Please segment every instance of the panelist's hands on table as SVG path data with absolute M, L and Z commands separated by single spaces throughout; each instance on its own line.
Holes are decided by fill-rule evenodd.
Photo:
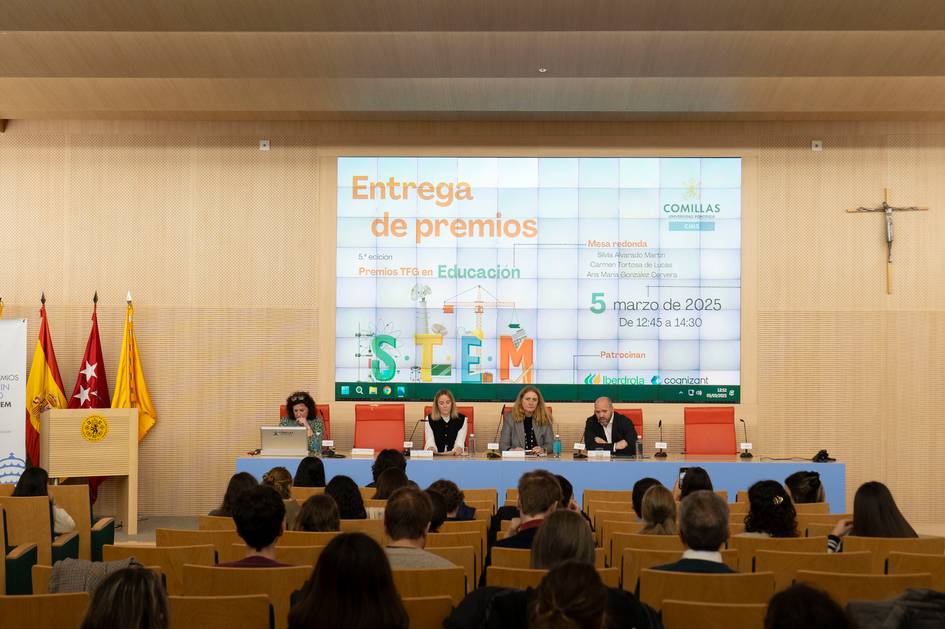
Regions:
M 535 447 L 525 452 L 535 455 L 542 456 L 546 454 L 545 450 L 539 446 L 535 446 Z M 515 447 L 508 450 L 511 451 L 524 451 L 525 449 L 521 447 Z

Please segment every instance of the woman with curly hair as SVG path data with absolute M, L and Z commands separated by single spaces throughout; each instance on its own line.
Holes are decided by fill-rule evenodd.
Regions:
M 749 512 L 745 519 L 745 535 L 772 537 L 798 537 L 796 512 L 790 496 L 781 484 L 772 480 L 758 481 L 750 487 L 748 492 L 749 506 Z
M 282 418 L 280 423 L 284 426 L 300 426 L 306 428 L 308 449 L 311 454 L 320 455 L 322 448 L 322 442 L 324 435 L 324 422 L 317 413 L 315 401 L 308 392 L 299 391 L 293 393 L 287 398 L 286 405 L 287 416 Z

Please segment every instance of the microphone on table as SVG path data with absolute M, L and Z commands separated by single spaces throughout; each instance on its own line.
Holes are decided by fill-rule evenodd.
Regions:
M 745 449 L 740 455 L 740 458 L 745 459 L 749 459 L 754 457 L 749 450 Z M 749 442 L 748 441 L 747 432 L 747 425 L 744 419 L 738 420 L 743 424 L 745 443 Z
M 662 448 L 654 454 L 654 458 L 666 458 L 667 454 Z M 660 442 L 662 443 L 664 442 L 663 438 L 662 427 L 662 421 L 660 418 L 658 425 L 659 430 L 660 434 Z
M 495 435 L 492 443 L 498 442 L 500 434 L 504 420 L 504 415 L 505 405 L 503 405 L 500 410 L 500 416 L 499 421 Z M 486 454 L 487 458 L 493 459 L 502 458 L 500 453 L 490 449 Z
M 406 441 L 412 442 L 414 436 L 417 429 L 421 423 L 426 423 L 430 420 L 427 420 L 425 416 L 417 421 L 410 434 L 410 438 Z M 405 447 L 402 453 L 405 457 L 410 457 L 410 450 Z

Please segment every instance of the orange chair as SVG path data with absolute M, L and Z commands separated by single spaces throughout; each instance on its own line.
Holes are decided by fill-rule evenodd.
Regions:
M 330 432 L 330 405 L 326 404 L 316 404 L 316 414 L 322 418 L 324 429 L 323 439 L 329 440 L 331 439 Z M 284 404 L 280 406 L 280 420 L 284 417 L 288 416 L 287 408 Z
M 614 408 L 614 412 L 619 413 L 630 419 L 636 431 L 638 437 L 643 438 L 643 413 L 642 409 L 636 408 L 628 408 L 622 409 Z
M 474 407 L 470 406 L 457 406 L 456 408 L 458 412 L 466 417 L 467 421 L 467 427 L 466 442 L 463 447 L 468 447 L 468 442 L 470 434 L 475 434 L 474 423 Z M 424 417 L 428 416 L 432 411 L 432 407 L 428 405 L 424 407 Z M 424 440 L 424 448 L 427 446 Z
M 403 448 L 404 436 L 405 404 L 355 404 L 355 427 L 354 448 L 372 448 L 376 451 L 384 449 L 395 449 L 399 451 Z
M 737 453 L 737 449 L 734 418 L 734 407 L 685 407 L 684 412 L 684 447 L 687 455 L 733 455 Z

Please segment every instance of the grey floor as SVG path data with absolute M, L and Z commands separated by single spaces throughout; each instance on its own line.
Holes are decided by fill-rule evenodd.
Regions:
M 197 517 L 173 516 L 158 516 L 156 517 L 143 517 L 139 518 L 137 535 L 129 536 L 123 527 L 116 529 L 115 538 L 116 543 L 155 543 L 155 528 L 191 529 L 197 529 Z

